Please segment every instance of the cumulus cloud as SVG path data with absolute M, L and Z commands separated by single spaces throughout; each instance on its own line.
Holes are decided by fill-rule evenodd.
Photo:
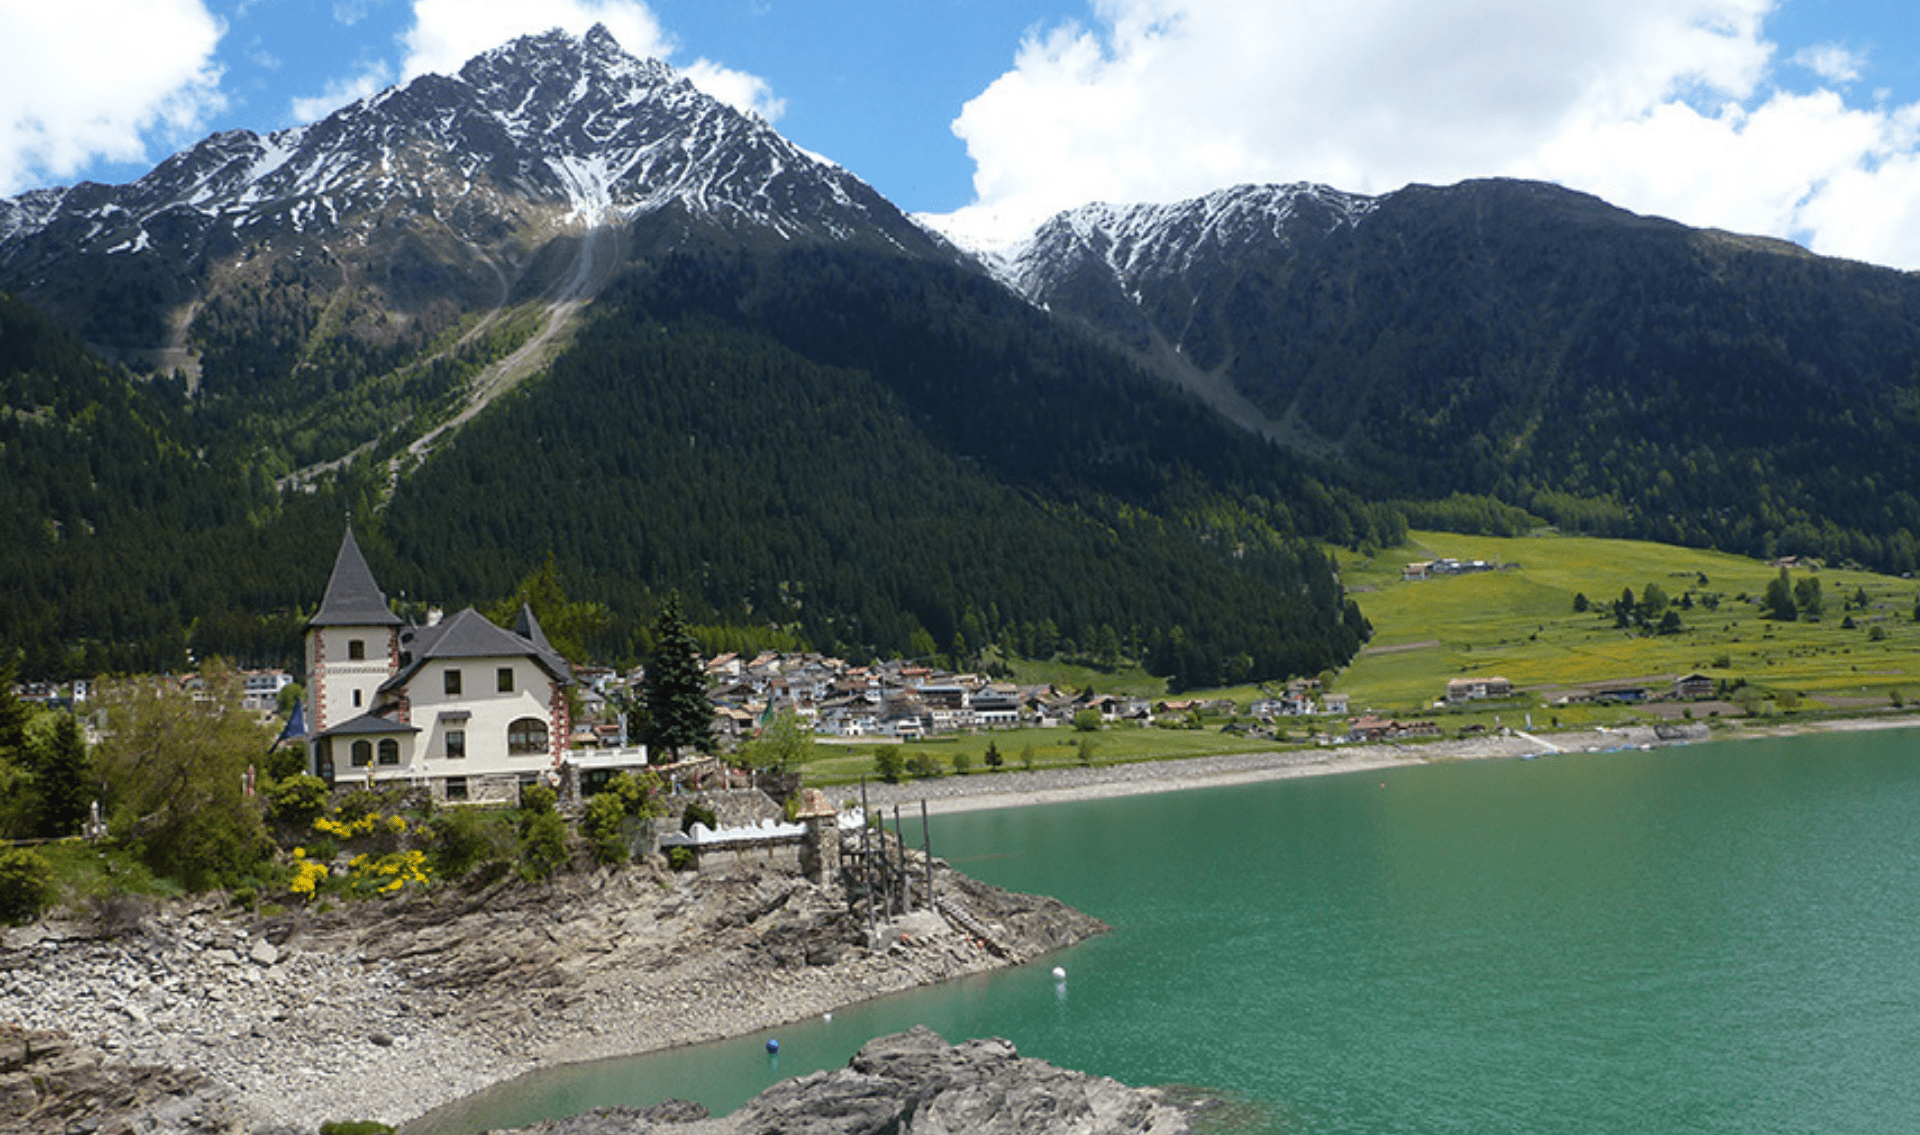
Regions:
M 522 35 L 537 34 L 556 27 L 582 36 L 596 23 L 603 24 L 627 52 L 639 56 L 667 57 L 675 46 L 647 5 L 627 0 L 414 0 L 414 25 L 402 36 L 407 55 L 401 71 L 405 80 L 427 72 L 453 75 L 471 58 Z
M 521 35 L 535 34 L 557 27 L 579 36 L 602 23 L 629 54 L 671 61 L 678 45 L 647 5 L 636 0 L 414 0 L 415 25 L 403 37 L 408 56 L 402 68 L 405 79 L 427 72 L 454 74 L 469 59 Z M 705 93 L 738 108 L 774 121 L 785 108 L 764 79 L 701 59 L 680 67 L 689 80 Z
M 67 178 L 94 160 L 133 161 L 145 159 L 150 134 L 172 144 L 187 140 L 224 104 L 213 54 L 224 29 L 198 0 L 102 0 L 88 5 L 11 3 L 0 7 L 0 41 L 8 47 L 0 78 L 0 195 Z
M 1893 238 L 1852 211 L 1871 202 L 1904 218 L 1920 173 L 1911 108 L 1853 105 L 1828 85 L 1796 92 L 1782 85 L 1778 48 L 1764 33 L 1772 0 L 1367 0 L 1334 6 L 1305 0 L 1093 0 L 1090 21 L 1037 29 L 1021 43 L 1011 69 L 965 106 L 953 127 L 975 161 L 975 204 L 948 219 L 951 226 L 976 235 L 1009 231 L 1086 201 L 1167 201 L 1240 182 L 1312 180 L 1363 193 L 1491 175 L 1534 176 L 1593 192 L 1626 207 L 1697 224 L 1801 238 L 1819 251 L 1920 266 L 1920 236 Z M 1863 59 L 1826 44 L 1790 60 L 1831 85 L 1859 78 Z
M 701 58 L 681 69 L 686 78 L 704 93 L 739 110 L 756 114 L 770 122 L 779 119 L 785 111 L 785 100 L 774 95 L 771 85 L 760 77 L 728 68 Z
M 291 110 L 295 121 L 303 123 L 317 121 L 343 106 L 376 93 L 391 83 L 391 75 L 384 64 L 376 63 L 360 74 L 331 82 L 321 94 L 309 97 L 297 97 L 292 100 Z

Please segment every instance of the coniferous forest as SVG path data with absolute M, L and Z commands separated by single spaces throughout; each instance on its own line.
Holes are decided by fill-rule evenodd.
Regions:
M 644 657 L 652 614 L 669 591 L 684 596 L 691 619 L 716 640 L 804 645 L 853 655 L 969 657 L 988 645 L 1021 656 L 1071 652 L 1141 659 L 1182 686 L 1319 671 L 1348 659 L 1368 632 L 1312 537 L 1334 528 L 1385 543 L 1398 537 L 1398 512 L 1322 485 L 1170 389 L 957 269 L 851 254 L 821 264 L 813 252 L 782 261 L 716 252 L 670 257 L 619 284 L 550 373 L 495 405 L 386 496 L 383 466 L 353 467 L 311 493 L 277 493 L 260 471 L 270 455 L 234 444 L 232 404 L 108 366 L 21 304 L 5 308 L 6 475 L 39 491 L 8 499 L 4 624 L 27 674 L 58 676 L 186 667 L 190 657 L 231 656 L 245 663 L 291 662 L 349 512 L 389 593 L 420 604 L 493 603 L 549 560 L 567 598 L 599 611 L 577 640 L 588 656 L 617 663 Z M 274 408 L 257 393 L 251 414 Z

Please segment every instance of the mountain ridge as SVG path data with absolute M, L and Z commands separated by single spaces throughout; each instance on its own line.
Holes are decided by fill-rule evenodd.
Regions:
M 59 349 L 45 355 L 127 420 L 88 427 L 90 408 L 37 373 L 10 374 L 0 464 L 31 491 L 8 513 L 3 633 L 46 637 L 53 658 L 114 659 L 115 636 L 140 635 L 140 657 L 261 649 L 316 583 L 270 579 L 271 549 L 310 549 L 313 517 L 351 508 L 397 580 L 450 601 L 491 602 L 549 554 L 564 555 L 579 593 L 622 613 L 601 641 L 619 658 L 644 646 L 643 612 L 671 590 L 743 643 L 807 639 L 857 652 L 1101 644 L 1193 685 L 1337 665 L 1367 634 L 1309 537 L 1362 552 L 1391 545 L 1409 524 L 1507 531 L 1545 524 L 1763 554 L 1812 554 L 1911 571 L 1920 556 L 1920 277 L 1815 257 L 1774 241 L 1686 228 L 1550 184 L 1492 179 L 1364 196 L 1310 184 L 1236 186 L 1172 205 L 1091 206 L 1056 216 L 990 271 L 842 170 L 702 94 L 662 64 L 627 57 L 604 32 L 526 37 L 283 133 L 213 135 L 129 186 L 31 192 L 0 206 L 0 286 L 119 359 L 146 360 L 149 390 Z M 146 615 L 98 566 L 144 553 L 117 543 L 172 529 L 185 546 Z M 226 590 L 194 584 L 190 564 L 234 561 L 261 575 Z M 79 464 L 61 441 L 91 427 L 113 449 Z M 139 462 L 164 469 L 165 486 L 142 484 Z

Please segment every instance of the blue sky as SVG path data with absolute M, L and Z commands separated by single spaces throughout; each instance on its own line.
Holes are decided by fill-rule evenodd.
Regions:
M 1920 269 L 1920 6 L 1849 0 L 1260 0 L 246 0 L 0 0 L 0 37 L 10 57 L 0 88 L 0 195 L 83 179 L 126 181 L 215 128 L 281 129 L 424 70 L 443 70 L 516 34 L 604 22 L 631 52 L 661 56 L 720 98 L 759 111 L 798 144 L 842 163 L 908 211 L 942 215 L 947 228 L 987 241 L 1010 238 L 1052 212 L 1090 201 L 1168 201 L 1238 182 L 1311 180 L 1369 194 L 1484 175 L 1536 177 L 1590 191 L 1625 207 L 1701 225 L 1789 237 L 1822 252 Z

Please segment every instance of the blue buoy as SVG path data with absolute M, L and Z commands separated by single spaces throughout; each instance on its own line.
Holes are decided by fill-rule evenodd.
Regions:
M 776 1039 L 769 1039 L 766 1043 L 766 1049 L 769 1054 L 777 1054 L 780 1048 L 780 1042 Z

